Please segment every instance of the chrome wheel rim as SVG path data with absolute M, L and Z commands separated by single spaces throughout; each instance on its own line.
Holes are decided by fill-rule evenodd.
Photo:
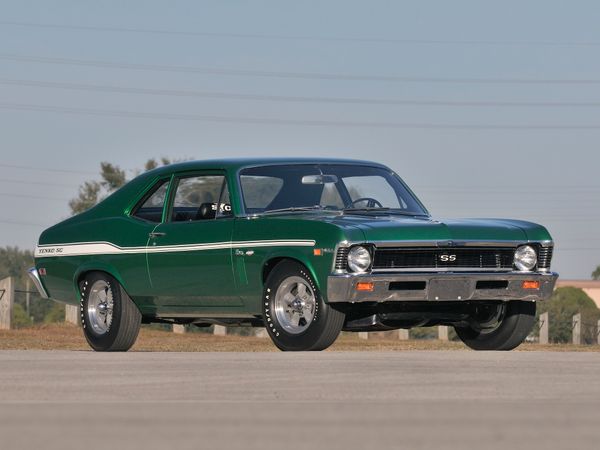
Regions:
M 103 280 L 98 280 L 90 288 L 87 306 L 87 314 L 90 326 L 96 334 L 101 335 L 107 333 L 111 326 L 113 314 L 113 306 L 114 306 L 112 289 L 109 283 Z
M 285 331 L 291 334 L 299 334 L 305 331 L 310 325 L 314 318 L 316 306 L 316 300 L 314 292 L 309 283 L 303 278 L 297 276 L 293 276 L 285 279 L 279 286 L 276 292 L 274 306 L 276 318 Z

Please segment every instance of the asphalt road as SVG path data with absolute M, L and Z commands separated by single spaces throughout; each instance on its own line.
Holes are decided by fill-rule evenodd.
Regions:
M 374 353 L 146 353 L 102 354 L 83 352 L 0 351 L 0 448 L 4 450 L 37 449 L 243 449 L 434 449 L 597 449 L 600 443 L 600 353 L 540 353 L 528 352 L 486 353 L 469 351 Z

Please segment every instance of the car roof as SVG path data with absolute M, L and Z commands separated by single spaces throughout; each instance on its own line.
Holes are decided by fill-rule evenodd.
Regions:
M 157 175 L 167 173 L 196 170 L 208 169 L 239 170 L 248 167 L 267 165 L 304 164 L 333 164 L 356 165 L 366 165 L 386 168 L 384 165 L 370 161 L 349 159 L 329 158 L 249 158 L 227 159 L 200 160 L 181 162 L 158 168 L 148 172 Z
M 241 158 L 239 159 L 221 159 L 190 161 L 182 162 L 160 167 L 140 174 L 124 186 L 83 214 L 90 216 L 97 215 L 119 214 L 134 198 L 142 193 L 148 187 L 148 183 L 153 183 L 155 179 L 167 177 L 174 173 L 191 171 L 216 169 L 218 170 L 237 171 L 244 168 L 268 165 L 293 164 L 329 164 L 362 165 L 385 168 L 387 167 L 375 162 L 347 159 L 325 158 Z

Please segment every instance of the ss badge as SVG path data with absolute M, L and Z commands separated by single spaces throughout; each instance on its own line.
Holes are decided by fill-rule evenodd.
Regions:
M 444 254 L 439 257 L 442 262 L 454 262 L 457 260 L 457 256 L 456 255 L 452 255 Z

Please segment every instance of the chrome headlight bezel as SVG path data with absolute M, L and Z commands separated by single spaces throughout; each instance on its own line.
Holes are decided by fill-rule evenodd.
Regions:
M 536 267 L 538 263 L 538 255 L 536 250 L 533 246 L 529 245 L 522 245 L 516 249 L 514 257 L 514 265 L 517 270 L 523 272 L 529 272 L 533 271 Z
M 372 251 L 368 246 L 362 245 L 355 245 L 350 248 L 347 255 L 347 263 L 348 271 L 354 273 L 365 273 L 369 271 L 371 267 L 373 260 Z

